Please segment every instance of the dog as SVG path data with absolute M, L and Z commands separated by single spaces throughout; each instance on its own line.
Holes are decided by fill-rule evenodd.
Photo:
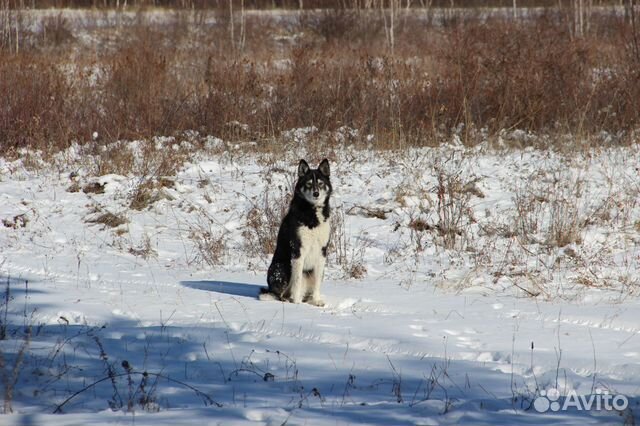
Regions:
M 320 293 L 330 235 L 330 197 L 333 189 L 330 180 L 330 167 L 327 159 L 322 160 L 317 169 L 311 169 L 304 159 L 298 164 L 298 178 L 290 206 L 280 225 L 275 251 L 267 275 L 268 288 L 262 288 L 260 296 L 260 300 L 279 300 L 297 303 L 307 302 L 316 306 L 325 306 Z

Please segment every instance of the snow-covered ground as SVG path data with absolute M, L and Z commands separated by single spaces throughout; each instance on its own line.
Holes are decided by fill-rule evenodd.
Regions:
M 77 146 L 43 166 L 27 152 L 20 161 L 0 161 L 0 288 L 9 301 L 2 304 L 0 322 L 8 334 L 0 343 L 3 390 L 11 389 L 13 415 L 0 417 L 0 423 L 13 425 L 130 424 L 309 424 L 313 425 L 374 424 L 633 424 L 640 411 L 640 303 L 639 298 L 640 148 L 612 148 L 567 155 L 535 150 L 497 152 L 481 147 L 469 149 L 454 146 L 387 153 L 341 149 L 330 153 L 337 232 L 324 283 L 325 307 L 258 301 L 255 296 L 264 284 L 269 255 L 261 255 L 260 238 L 267 222 L 259 215 L 285 197 L 294 181 L 296 162 L 302 155 L 315 164 L 324 157 L 298 141 L 284 154 L 249 154 L 240 149 L 222 149 L 216 139 L 195 154 L 190 143 L 161 138 L 155 142 L 158 153 L 175 151 L 189 159 L 175 176 L 151 179 L 127 174 L 96 175 L 98 161 Z M 629 400 L 625 410 L 566 410 L 538 412 L 556 399 L 551 389 L 559 390 L 561 404 L 573 395 L 600 397 L 605 391 Z M 139 205 L 131 206 L 142 188 L 151 188 Z M 443 232 L 447 218 L 456 226 L 452 233 Z M 140 153 L 140 142 L 125 147 Z

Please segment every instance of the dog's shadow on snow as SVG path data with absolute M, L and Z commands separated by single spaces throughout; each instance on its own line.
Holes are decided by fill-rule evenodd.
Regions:
M 201 280 L 199 281 L 180 281 L 181 285 L 194 289 L 239 296 L 257 298 L 260 292 L 260 290 L 263 286 L 256 284 L 211 280 Z

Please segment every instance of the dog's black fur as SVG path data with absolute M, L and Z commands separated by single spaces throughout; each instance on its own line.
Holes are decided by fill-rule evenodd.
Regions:
M 270 293 L 279 300 L 288 300 L 291 296 L 292 261 L 301 257 L 301 247 L 305 242 L 300 239 L 300 229 L 314 230 L 330 220 L 330 197 L 332 190 L 329 174 L 329 165 L 326 159 L 320 163 L 318 169 L 310 169 L 305 161 L 301 160 L 298 170 L 298 179 L 295 186 L 295 191 L 288 212 L 284 217 L 279 229 L 276 248 L 267 275 L 268 289 L 262 289 L 262 293 Z M 307 198 L 313 189 L 313 196 L 326 193 L 324 200 L 318 200 L 319 204 L 313 205 Z M 306 278 L 313 276 L 315 269 L 306 269 L 302 271 Z M 326 258 L 328 241 L 322 248 L 322 263 Z M 318 186 L 319 181 L 323 183 L 324 192 L 320 192 Z

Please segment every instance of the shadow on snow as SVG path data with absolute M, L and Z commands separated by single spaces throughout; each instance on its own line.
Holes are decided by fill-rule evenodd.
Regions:
M 135 417 L 145 424 L 176 424 L 182 415 L 196 414 L 224 421 L 246 423 L 253 417 L 269 422 L 316 423 L 417 424 L 428 418 L 437 423 L 510 424 L 574 424 L 578 421 L 588 422 L 611 421 L 611 412 L 599 418 L 599 413 L 538 413 L 530 407 L 534 394 L 512 394 L 513 377 L 472 362 L 431 357 L 419 358 L 345 349 L 341 346 L 309 342 L 302 344 L 295 339 L 273 340 L 269 337 L 250 339 L 250 332 L 211 323 L 204 326 L 182 325 L 148 325 L 113 317 L 103 325 L 43 324 L 32 335 L 15 388 L 14 408 L 29 407 L 29 414 L 11 417 L 16 425 L 48 424 L 55 409 L 64 403 L 60 411 L 74 416 L 91 415 L 118 421 L 123 418 L 109 416 L 110 409 L 125 414 L 160 411 L 160 416 Z M 0 350 L 8 367 L 15 365 L 23 337 L 23 305 L 19 302 L 11 308 L 5 326 L 16 332 L 0 343 Z M 182 285 L 196 289 L 246 297 L 256 297 L 261 285 L 219 281 L 182 281 Z M 637 398 L 629 398 L 634 408 L 639 402 Z M 19 282 L 12 282 L 18 291 Z
M 182 285 L 193 289 L 202 290 L 231 295 L 254 298 L 258 297 L 260 290 L 263 286 L 255 284 L 231 282 L 214 280 L 201 280 L 199 281 L 181 281 Z

